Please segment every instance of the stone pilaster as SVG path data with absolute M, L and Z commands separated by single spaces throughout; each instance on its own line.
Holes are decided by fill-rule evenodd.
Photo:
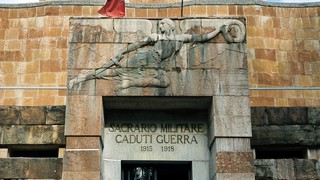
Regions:
M 220 180 L 222 179 L 235 180 L 244 179 L 242 180 L 254 179 L 254 168 L 253 164 L 254 158 L 250 147 L 251 127 L 249 101 L 247 96 L 214 96 L 213 98 L 210 116 L 209 127 L 209 143 L 211 155 L 211 172 L 210 176 L 211 180 Z
M 66 138 L 66 150 L 64 154 L 63 179 L 100 179 L 102 167 L 101 164 L 101 157 L 103 144 L 102 141 L 103 129 L 104 123 L 103 118 L 102 97 L 90 96 L 68 96 L 68 104 L 66 114 L 66 124 L 67 124 L 65 132 Z

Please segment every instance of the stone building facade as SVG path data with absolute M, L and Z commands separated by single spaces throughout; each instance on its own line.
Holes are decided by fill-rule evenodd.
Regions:
M 0 98 L 0 179 L 119 179 L 122 169 L 131 168 L 130 163 L 143 163 L 137 160 L 149 161 L 148 166 L 160 167 L 159 173 L 165 168 L 159 161 L 165 161 L 165 166 L 170 166 L 170 161 L 183 161 L 188 162 L 183 166 L 191 170 L 191 179 L 320 179 L 318 159 L 319 159 L 320 91 L 320 7 L 320 3 L 296 4 L 269 3 L 260 1 L 215 1 L 187 0 L 183 1 L 126 0 L 126 17 L 119 19 L 109 19 L 101 17 L 97 12 L 104 2 L 100 0 L 92 1 L 44 1 L 37 3 L 12 5 L 0 4 Z M 145 87 L 129 88 L 119 92 L 115 90 L 117 82 L 98 79 L 86 82 L 83 86 L 68 88 L 68 82 L 79 74 L 83 70 L 94 70 L 100 67 L 122 47 L 157 31 L 157 22 L 164 18 L 171 18 L 180 29 L 176 34 L 204 34 L 213 31 L 229 20 L 236 20 L 244 24 L 245 38 L 242 42 L 229 43 L 221 32 L 214 39 L 198 46 L 184 45 L 180 53 L 166 71 L 171 83 L 168 87 Z M 199 119 L 196 124 L 202 124 L 206 131 L 202 131 L 202 125 L 198 126 L 198 131 L 206 135 L 177 133 L 177 137 L 189 137 L 184 142 L 201 144 L 203 136 L 209 140 L 195 150 L 201 155 L 195 157 L 182 151 L 172 156 L 160 157 L 151 154 L 149 158 L 139 153 L 135 156 L 120 156 L 116 144 L 109 144 L 114 138 L 117 143 L 125 141 L 125 133 L 113 134 L 113 126 L 110 122 L 117 124 L 120 114 L 129 114 L 122 119 L 152 117 L 152 112 L 169 121 L 165 124 L 155 123 L 158 127 L 178 121 L 178 117 L 188 113 L 182 110 L 190 111 L 190 117 L 209 119 L 208 124 Z M 210 57 L 214 59 L 214 63 L 203 63 Z M 133 134 L 139 136 L 150 137 L 154 134 Z M 130 152 L 131 146 L 118 146 Z M 140 115 L 132 111 L 143 111 L 146 115 Z M 166 147 L 153 145 L 152 148 L 162 149 Z M 122 157 L 123 163 L 115 157 Z M 176 150 L 183 146 L 175 145 Z M 192 151 L 194 146 L 190 146 L 188 150 Z M 212 57 L 218 53 L 218 58 Z M 188 121 L 187 114 L 184 121 Z

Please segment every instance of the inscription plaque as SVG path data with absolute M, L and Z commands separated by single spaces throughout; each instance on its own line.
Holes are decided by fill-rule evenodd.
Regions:
M 206 117 L 205 113 L 201 112 L 182 114 L 185 112 L 175 112 L 171 113 L 165 112 L 155 112 L 147 111 L 143 113 L 142 112 L 131 115 L 129 113 L 122 113 L 127 115 L 119 120 L 118 117 L 110 117 L 110 119 L 106 121 L 105 136 L 105 143 L 104 158 L 114 158 L 124 160 L 208 160 L 208 145 Z

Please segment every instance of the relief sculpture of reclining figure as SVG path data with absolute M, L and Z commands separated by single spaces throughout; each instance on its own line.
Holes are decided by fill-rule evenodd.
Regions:
M 237 20 L 230 20 L 213 31 L 207 34 L 176 34 L 175 31 L 176 30 L 175 23 L 170 19 L 165 18 L 160 21 L 159 26 L 160 34 L 153 33 L 141 41 L 130 44 L 126 48 L 121 50 L 117 55 L 112 58 L 110 62 L 95 70 L 88 73 L 80 74 L 69 82 L 68 88 L 72 89 L 74 85 L 83 82 L 94 79 L 109 79 L 113 77 L 121 77 L 122 83 L 116 88 L 119 90 L 125 89 L 131 87 L 156 87 L 165 88 L 169 86 L 171 81 L 166 75 L 166 71 L 160 68 L 160 63 L 169 59 L 177 55 L 182 47 L 183 43 L 199 43 L 207 41 L 215 37 L 221 32 L 223 33 L 224 37 L 228 43 L 235 42 L 243 42 L 245 35 L 245 29 L 243 23 Z M 125 62 L 125 68 L 122 68 L 120 62 L 126 54 L 133 51 L 137 51 L 137 52 Z M 232 35 L 230 32 L 233 26 L 238 26 L 240 30 L 236 35 Z M 152 45 L 152 48 L 144 51 L 138 51 L 141 48 L 148 45 Z M 114 66 L 117 68 L 110 68 Z

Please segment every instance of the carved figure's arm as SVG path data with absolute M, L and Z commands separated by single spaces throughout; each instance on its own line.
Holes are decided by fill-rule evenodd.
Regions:
M 217 29 L 207 34 L 200 35 L 198 34 L 185 34 L 179 35 L 177 36 L 177 40 L 185 42 L 202 42 L 207 41 L 215 37 L 221 30 L 220 28 Z
M 187 42 L 202 42 L 207 41 L 215 37 L 218 33 L 222 32 L 226 41 L 229 43 L 238 42 L 243 42 L 245 38 L 245 27 L 243 23 L 241 21 L 237 20 L 228 20 L 221 26 L 215 30 L 207 34 L 200 35 L 196 34 L 187 34 L 177 35 L 176 39 L 180 41 Z M 233 28 L 234 32 L 230 33 Z
M 128 53 L 132 51 L 138 50 L 138 49 L 151 43 L 157 40 L 157 34 L 153 34 L 140 41 L 130 44 L 125 48 L 120 51 L 112 60 L 113 61 L 117 64 L 119 60 L 120 61 L 123 58 L 124 54 Z

